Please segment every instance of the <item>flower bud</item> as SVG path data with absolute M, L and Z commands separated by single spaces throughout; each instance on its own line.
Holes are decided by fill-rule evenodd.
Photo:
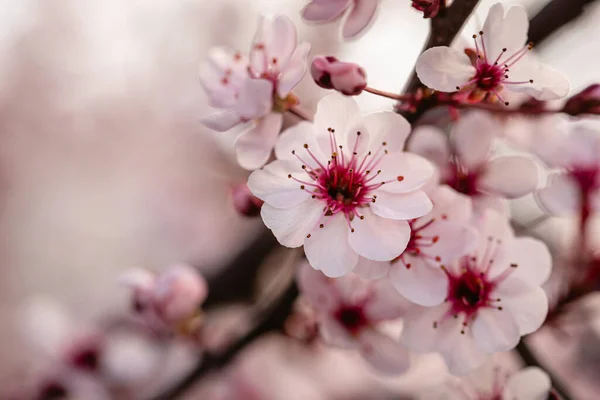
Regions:
M 600 84 L 592 84 L 577 94 L 571 97 L 566 103 L 563 108 L 563 112 L 573 116 L 583 114 L 600 114 Z
M 208 287 L 206 281 L 199 272 L 189 265 L 183 264 L 178 264 L 172 266 L 164 273 L 157 277 L 156 284 L 154 289 L 153 304 L 158 315 L 168 322 L 175 323 L 191 317 L 195 314 L 208 295 Z
M 231 190 L 231 194 L 233 202 L 235 208 L 238 213 L 244 216 L 250 217 L 259 215 L 261 207 L 264 202 L 252 194 L 248 187 L 246 183 L 241 183 L 233 186 Z
M 340 61 L 334 57 L 330 56 L 317 56 L 313 58 L 311 65 L 311 74 L 317 85 L 326 89 L 333 89 L 342 93 L 348 96 L 359 95 L 367 85 L 366 78 L 366 74 L 363 68 L 356 64 Z
M 424 18 L 434 18 L 438 13 L 440 8 L 440 4 L 441 0 L 412 0 L 412 7 L 424 13 Z

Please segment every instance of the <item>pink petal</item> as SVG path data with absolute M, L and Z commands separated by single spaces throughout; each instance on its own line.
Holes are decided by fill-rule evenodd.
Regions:
M 360 352 L 363 358 L 373 366 L 378 372 L 389 374 L 400 374 L 408 369 L 410 362 L 409 354 L 406 348 L 388 336 L 373 329 L 366 329 L 361 332 L 359 339 L 360 343 Z
M 369 24 L 372 20 L 376 12 L 379 0 L 354 0 L 354 5 L 346 17 L 343 23 L 342 35 L 344 39 L 348 39 L 353 38 L 362 32 Z
M 374 261 L 363 257 L 359 257 L 358 262 L 353 271 L 356 274 L 362 278 L 370 280 L 377 280 L 383 278 L 388 272 L 390 266 L 389 262 Z
M 448 280 L 446 274 L 438 267 L 431 266 L 426 263 L 420 257 L 414 257 L 404 254 L 404 263 L 399 261 L 392 264 L 389 274 L 391 282 L 399 293 L 414 303 L 424 306 L 429 307 L 441 304 L 447 296 L 448 284 Z M 409 269 L 406 267 L 405 263 L 411 265 Z
M 247 119 L 251 119 L 263 116 L 270 112 L 272 108 L 272 101 L 273 85 L 270 81 L 263 79 L 247 79 L 240 91 L 238 100 L 235 106 L 235 111 L 241 116 Z
M 483 38 L 485 43 L 488 62 L 493 63 L 501 53 L 502 55 L 500 62 L 507 59 L 524 46 L 527 39 L 529 20 L 525 8 L 519 5 L 510 6 L 506 12 L 502 3 L 498 3 L 491 7 L 482 30 L 484 33 Z M 501 51 L 506 47 L 506 52 Z
M 512 243 L 506 243 L 508 253 L 505 264 L 499 263 L 493 266 L 490 271 L 490 277 L 502 273 L 505 268 L 512 268 L 512 272 L 510 277 L 521 279 L 532 287 L 540 286 L 547 281 L 551 272 L 552 258 L 546 244 L 540 240 L 529 237 L 522 237 L 513 239 Z M 517 265 L 513 267 L 509 265 Z
M 294 248 L 302 246 L 307 235 L 314 227 L 322 216 L 322 208 L 319 202 L 310 199 L 297 206 L 287 209 L 278 209 L 271 206 L 266 202 L 261 209 L 261 216 L 266 226 L 272 230 L 279 243 L 287 247 Z
M 396 319 L 406 316 L 408 309 L 414 305 L 401 296 L 387 279 L 383 279 L 376 282 L 368 282 L 371 286 L 366 286 L 369 291 L 363 297 L 369 298 L 364 307 L 364 312 L 369 321 L 373 323 L 381 321 L 387 321 Z
M 452 222 L 470 221 L 472 216 L 472 202 L 470 197 L 457 192 L 453 189 L 446 185 L 440 185 L 431 193 L 430 197 L 434 205 L 433 212 L 426 217 L 429 218 L 442 219 Z
M 335 288 L 332 280 L 326 277 L 323 273 L 312 268 L 308 262 L 304 262 L 297 270 L 297 280 L 302 296 L 316 309 L 323 311 L 330 311 L 337 307 L 340 300 Z
M 349 229 L 346 220 L 342 214 L 338 214 L 322 220 L 323 228 L 317 227 L 311 231 L 311 237 L 306 239 L 304 243 L 304 251 L 309 262 L 314 269 L 321 270 L 327 277 L 340 277 L 345 275 L 353 269 L 358 260 L 358 254 L 351 248 L 347 237 Z
M 321 149 L 322 153 L 329 157 L 333 151 L 338 151 L 338 149 L 331 149 L 330 140 L 329 128 L 333 129 L 338 144 L 348 143 L 347 137 L 351 132 L 355 138 L 356 132 L 350 130 L 355 126 L 361 122 L 360 110 L 355 100 L 351 97 L 344 96 L 338 93 L 331 93 L 322 98 L 318 104 L 314 119 L 314 128 L 316 137 Z
M 475 75 L 476 71 L 472 65 L 468 56 L 461 51 L 442 46 L 430 48 L 420 55 L 416 64 L 416 71 L 419 78 L 423 84 L 432 89 L 444 92 L 455 92 L 457 87 L 465 84 Z
M 406 140 L 411 130 L 411 126 L 406 119 L 397 113 L 388 111 L 386 112 L 379 112 L 370 114 L 364 117 L 364 122 L 370 134 L 371 140 L 371 149 L 377 148 L 385 142 L 386 144 L 385 148 L 390 152 L 395 152 L 402 151 Z
M 524 59 L 517 64 L 519 68 L 514 71 L 510 76 L 510 80 L 520 81 L 533 79 L 533 83 L 525 84 L 505 85 L 509 90 L 528 94 L 541 101 L 546 101 L 560 99 L 568 95 L 570 88 L 570 83 L 567 77 L 560 72 L 547 65 L 531 59 L 526 60 Z
M 576 214 L 579 210 L 581 199 L 580 191 L 574 180 L 564 173 L 554 173 L 549 175 L 548 180 L 548 185 L 544 188 L 539 190 L 535 193 L 536 199 L 542 208 L 552 214 L 563 216 Z
M 438 220 L 428 228 L 425 228 L 422 232 L 423 236 L 432 237 L 438 236 L 438 240 L 429 247 L 421 250 L 426 254 L 433 257 L 439 257 L 441 264 L 448 264 L 469 253 L 475 249 L 478 243 L 479 236 L 477 230 L 475 229 L 466 222 L 454 222 L 451 220 Z
M 489 355 L 480 348 L 471 335 L 467 334 L 460 334 L 461 328 L 459 319 L 453 319 L 445 324 L 451 325 L 452 329 L 444 341 L 441 353 L 446 363 L 451 374 L 456 375 L 465 375 L 482 365 Z
M 308 65 L 308 57 L 311 47 L 310 43 L 306 42 L 302 42 L 295 50 L 291 57 L 291 58 L 279 77 L 277 85 L 277 92 L 280 98 L 285 98 L 300 81 L 306 72 Z
M 416 191 L 407 193 L 397 194 L 379 191 L 375 202 L 370 204 L 371 210 L 380 217 L 401 220 L 407 220 L 420 217 L 430 212 L 433 206 L 428 196 L 422 191 Z
M 118 280 L 120 284 L 127 286 L 134 289 L 141 289 L 145 290 L 149 289 L 153 287 L 156 279 L 155 274 L 145 269 L 136 267 L 128 270 L 121 274 Z
M 185 264 L 178 264 L 169 267 L 165 273 L 159 275 L 156 281 L 154 292 L 153 304 L 160 310 L 160 316 L 171 322 L 176 322 L 191 316 L 197 311 L 208 295 L 208 286 L 206 281 L 203 277 L 197 270 L 190 266 Z
M 352 221 L 352 227 L 356 230 L 353 232 L 348 231 L 348 236 L 351 247 L 360 255 L 369 259 L 377 261 L 389 261 L 401 254 L 404 250 L 410 238 L 410 229 L 409 225 L 406 221 L 381 218 L 367 208 L 363 210 L 364 219 L 356 218 Z
M 477 345 L 487 352 L 491 353 L 507 351 L 515 347 L 519 341 L 520 337 L 519 328 L 511 314 L 506 310 L 500 310 L 493 308 L 486 308 L 479 311 L 470 328 Z
M 408 143 L 408 150 L 425 158 L 433 163 L 438 168 L 443 169 L 447 167 L 450 156 L 450 149 L 447 135 L 441 131 L 437 127 L 429 126 L 417 126 L 414 130 Z
M 518 326 L 521 335 L 526 335 L 536 331 L 541 327 L 546 318 L 548 311 L 548 299 L 544 290 L 538 287 L 525 294 L 518 296 L 507 296 L 502 299 L 503 307 L 512 315 Z
M 237 159 L 240 165 L 244 168 L 250 170 L 259 168 L 267 162 L 280 132 L 283 121 L 283 116 L 279 113 L 271 113 L 260 119 L 251 129 L 240 134 L 235 143 Z
M 472 198 L 473 207 L 475 214 L 479 215 L 483 213 L 487 210 L 492 210 L 507 217 L 510 215 L 510 210 L 508 202 L 506 199 L 494 196 L 490 196 L 483 194 L 478 194 Z
M 534 191 L 537 188 L 539 172 L 536 163 L 530 158 L 523 156 L 501 156 L 489 162 L 479 182 L 483 191 L 508 198 L 518 198 Z
M 426 307 L 414 306 L 405 319 L 400 341 L 408 347 L 419 352 L 425 352 L 436 351 L 444 339 L 454 327 L 449 324 L 433 324 L 437 321 L 441 321 L 449 310 L 449 304 L 443 303 L 435 307 Z
M 229 110 L 221 112 L 201 118 L 201 123 L 202 123 L 209 128 L 219 132 L 223 132 L 228 130 L 241 123 L 242 121 L 240 115 L 236 112 L 232 110 Z
M 548 374 L 538 367 L 527 367 L 511 375 L 504 387 L 504 390 L 502 394 L 502 399 L 521 400 L 543 400 L 547 399 L 552 388 L 551 380 Z
M 319 330 L 325 342 L 330 345 L 345 348 L 359 348 L 360 343 L 353 335 L 338 322 L 328 316 L 325 316 L 320 319 Z
M 382 159 L 371 172 L 371 174 L 376 174 L 375 168 L 381 171 L 377 176 L 373 183 L 380 181 L 386 183 L 377 189 L 377 192 L 383 191 L 391 193 L 406 193 L 415 191 L 423 187 L 427 182 L 431 180 L 434 174 L 434 168 L 432 164 L 422 157 L 415 154 L 402 152 L 400 153 L 391 153 L 384 155 Z
M 310 22 L 328 22 L 340 17 L 350 4 L 351 4 L 352 0 L 313 0 L 305 6 L 301 12 L 303 19 Z
M 462 117 L 454 126 L 452 132 L 452 140 L 459 158 L 460 164 L 470 169 L 475 169 L 482 165 L 489 157 L 495 137 L 500 134 L 499 127 L 499 123 L 487 114 L 480 112 L 472 112 Z
M 311 196 L 307 191 L 300 189 L 300 184 L 292 179 L 288 179 L 288 174 L 297 172 L 298 176 L 304 172 L 292 161 L 282 160 L 276 160 L 259 170 L 254 171 L 248 179 L 248 186 L 252 194 L 276 208 L 289 208 L 297 206 L 302 203 Z
M 306 143 L 310 151 L 321 163 L 325 162 L 327 158 L 322 153 L 319 146 L 316 141 L 314 127 L 310 122 L 303 121 L 285 130 L 279 137 L 275 146 L 275 154 L 278 159 L 287 160 L 295 163 L 296 167 L 300 167 L 306 165 L 313 169 L 319 168 L 319 164 L 307 151 L 304 147 Z
M 298 44 L 297 33 L 296 27 L 289 17 L 284 15 L 280 15 L 271 20 L 271 28 L 269 32 L 269 36 L 266 43 L 269 60 L 272 64 L 273 59 L 277 59 L 277 64 L 282 67 L 287 65 Z

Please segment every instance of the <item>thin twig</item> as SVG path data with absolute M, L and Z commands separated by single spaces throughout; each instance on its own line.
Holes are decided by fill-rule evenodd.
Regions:
M 408 95 L 409 96 L 401 95 L 385 91 L 366 86 L 363 90 L 372 94 L 388 98 L 399 101 L 405 101 L 410 100 L 412 96 Z
M 312 121 L 312 117 L 305 111 L 302 109 L 298 107 L 293 107 L 288 110 L 290 113 L 303 120 L 310 121 Z

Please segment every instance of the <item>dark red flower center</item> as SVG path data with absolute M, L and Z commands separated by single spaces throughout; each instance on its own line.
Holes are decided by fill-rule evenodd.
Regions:
M 99 350 L 93 346 L 89 348 L 85 348 L 78 351 L 72 356 L 71 362 L 74 367 L 90 372 L 97 370 L 99 363 Z
M 354 334 L 356 333 L 369 324 L 364 312 L 364 307 L 357 305 L 343 305 L 337 309 L 334 315 L 335 319 L 345 328 L 349 331 Z

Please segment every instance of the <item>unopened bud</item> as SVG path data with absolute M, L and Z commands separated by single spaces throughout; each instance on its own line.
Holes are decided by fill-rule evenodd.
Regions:
M 441 0 L 412 0 L 412 7 L 424 13 L 423 18 L 434 18 L 439 13 Z
M 259 215 L 261 207 L 264 202 L 252 194 L 248 187 L 246 183 L 241 183 L 243 184 L 238 184 L 232 187 L 231 194 L 234 206 L 237 212 L 242 215 L 250 217 Z
M 153 304 L 158 314 L 166 321 L 175 323 L 191 317 L 196 314 L 202 304 L 205 300 L 208 294 L 208 286 L 204 278 L 197 270 L 190 266 L 185 264 L 178 264 L 170 267 L 163 273 L 157 277 L 154 293 Z
M 564 106 L 562 111 L 570 115 L 591 114 L 600 114 L 600 84 L 592 84 L 580 92 L 569 99 Z
M 317 56 L 313 58 L 311 65 L 311 74 L 317 85 L 326 89 L 333 89 L 342 93 L 348 96 L 359 95 L 367 85 L 365 70 L 357 64 L 339 61 L 335 57 L 329 56 Z

